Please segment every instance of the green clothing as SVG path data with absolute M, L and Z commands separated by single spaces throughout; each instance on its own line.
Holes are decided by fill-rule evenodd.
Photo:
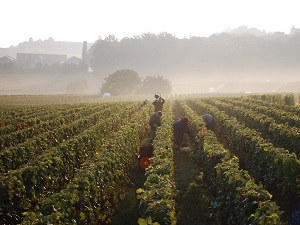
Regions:
M 149 122 L 149 124 L 151 128 L 152 131 L 155 132 L 156 132 L 156 128 L 159 126 L 161 126 L 161 117 L 156 115 L 156 113 L 155 113 L 150 117 Z

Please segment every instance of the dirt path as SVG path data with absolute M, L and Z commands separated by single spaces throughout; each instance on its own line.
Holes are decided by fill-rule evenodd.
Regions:
M 144 170 L 139 169 L 137 164 L 136 166 L 133 170 L 131 176 L 131 185 L 130 183 L 128 187 L 126 192 L 125 197 L 117 208 L 116 212 L 112 219 L 112 225 L 137 225 L 137 223 L 139 216 L 139 202 L 137 199 L 136 194 L 136 190 L 139 188 L 143 188 L 144 183 L 145 181 Z
M 213 211 L 212 213 L 213 200 L 210 196 L 208 188 L 203 181 L 201 172 L 199 169 L 190 158 L 187 152 L 182 151 L 178 151 L 174 153 L 175 171 L 175 179 L 176 187 L 178 191 L 176 199 L 177 208 L 176 213 L 178 220 L 177 225 L 210 225 L 216 224 L 213 220 Z
M 209 190 L 202 178 L 202 173 L 190 158 L 187 152 L 181 151 L 177 152 L 174 152 L 175 172 L 175 181 L 177 190 L 176 203 L 177 204 L 176 215 L 178 220 L 177 225 L 217 225 L 213 218 L 213 212 L 212 210 L 213 200 L 210 196 Z M 112 219 L 112 225 L 136 225 L 139 217 L 139 202 L 136 198 L 136 189 L 143 186 L 145 180 L 144 171 L 139 169 L 137 165 L 132 171 L 131 184 L 129 185 L 124 199 L 118 207 L 116 212 Z

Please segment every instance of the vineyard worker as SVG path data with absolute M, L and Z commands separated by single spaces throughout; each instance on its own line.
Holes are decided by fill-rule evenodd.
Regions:
M 154 98 L 155 96 L 155 102 L 154 100 L 153 104 L 155 108 L 154 112 L 155 110 L 155 112 L 162 111 L 163 107 L 163 105 L 165 102 L 165 100 L 161 97 L 159 93 L 155 93 Z
M 147 105 L 148 104 L 148 100 L 146 99 L 141 103 L 140 107 L 143 107 Z
M 209 114 L 205 114 L 201 116 L 203 120 L 206 124 L 206 128 L 210 130 L 212 130 L 214 127 L 214 121 L 213 117 Z
M 179 119 L 173 123 L 173 128 L 175 144 L 179 147 L 181 146 L 184 140 L 184 135 L 188 133 L 188 124 L 189 120 L 188 117 L 184 117 L 180 119 Z
M 146 99 L 140 104 L 139 109 L 139 110 L 148 104 L 148 100 Z
M 159 111 L 157 112 L 156 112 L 152 115 L 150 116 L 149 123 L 150 126 L 152 131 L 153 131 L 154 135 L 155 135 L 157 127 L 161 126 L 161 121 L 162 113 L 163 112 Z

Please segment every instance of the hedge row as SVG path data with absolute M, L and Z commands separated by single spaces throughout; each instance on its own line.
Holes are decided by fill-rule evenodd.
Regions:
M 136 191 L 139 195 L 141 216 L 138 222 L 140 225 L 155 224 L 168 224 L 175 225 L 177 221 L 175 213 L 175 197 L 176 189 L 174 181 L 174 172 L 173 147 L 173 132 L 172 123 L 173 125 L 171 106 L 169 101 L 165 103 L 164 108 L 161 127 L 158 128 L 153 142 L 154 148 L 154 155 L 151 161 L 151 166 L 145 171 L 146 180 L 144 184 L 144 190 L 140 189 Z
M 132 116 L 132 112 L 137 106 L 131 105 L 132 109 L 128 108 L 124 108 L 116 113 L 111 112 L 112 118 L 96 121 L 97 125 L 67 140 L 56 147 L 51 149 L 35 159 L 24 167 L 10 172 L 0 178 L 0 196 L 1 206 L 0 210 L 1 220 L 14 220 L 18 221 L 21 213 L 27 210 L 37 210 L 41 202 L 47 197 L 65 187 L 72 179 L 76 170 L 84 163 L 94 158 L 99 148 L 95 146 L 101 146 L 108 136 L 115 132 Z
M 273 196 L 253 179 L 246 170 L 240 169 L 239 164 L 239 159 L 224 148 L 212 131 L 206 129 L 201 117 L 183 101 L 177 101 L 177 107 L 181 114 L 188 116 L 190 120 L 191 141 L 193 146 L 193 157 L 196 161 L 204 170 L 204 174 L 211 186 L 215 197 L 215 209 L 221 224 L 282 224 L 280 217 L 281 213 L 275 202 L 271 200 Z
M 122 126 L 118 131 L 114 132 L 107 130 L 111 134 L 110 138 L 105 138 L 101 145 L 95 146 L 96 154 L 93 159 L 85 163 L 81 169 L 77 170 L 75 176 L 66 188 L 46 199 L 42 203 L 38 211 L 29 211 L 22 214 L 26 216 L 21 224 L 106 224 L 110 223 L 110 219 L 114 212 L 118 203 L 124 196 L 126 187 L 129 181 L 130 172 L 135 164 L 139 150 L 140 144 L 140 140 L 145 137 L 145 128 L 148 121 L 146 116 L 147 110 L 144 110 L 134 115 L 133 119 L 127 124 Z
M 269 117 L 262 113 L 258 113 L 257 111 L 242 107 L 238 104 L 227 103 L 222 100 L 211 98 L 213 99 L 207 99 L 206 102 L 213 105 L 226 112 L 228 115 L 236 117 L 240 121 L 246 124 L 250 128 L 254 129 L 261 133 L 262 137 L 266 139 L 270 139 L 274 145 L 280 147 L 285 148 L 291 152 L 291 153 L 295 153 L 299 158 L 300 154 L 300 128 L 291 126 L 287 124 L 287 122 L 282 123 L 278 123 L 276 118 Z

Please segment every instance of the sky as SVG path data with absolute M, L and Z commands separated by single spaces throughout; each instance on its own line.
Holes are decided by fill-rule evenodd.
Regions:
M 0 47 L 5 48 L 17 45 L 32 38 L 36 40 L 46 40 L 50 37 L 57 41 L 84 42 L 93 43 L 100 38 L 103 39 L 109 35 L 114 35 L 119 39 L 141 35 L 148 32 L 157 34 L 161 32 L 168 32 L 179 38 L 194 36 L 207 37 L 215 33 L 220 33 L 225 30 L 245 26 L 269 32 L 283 32 L 289 35 L 291 27 L 300 28 L 300 17 L 298 0 L 2 0 L 0 14 L 1 27 L 0 42 Z

